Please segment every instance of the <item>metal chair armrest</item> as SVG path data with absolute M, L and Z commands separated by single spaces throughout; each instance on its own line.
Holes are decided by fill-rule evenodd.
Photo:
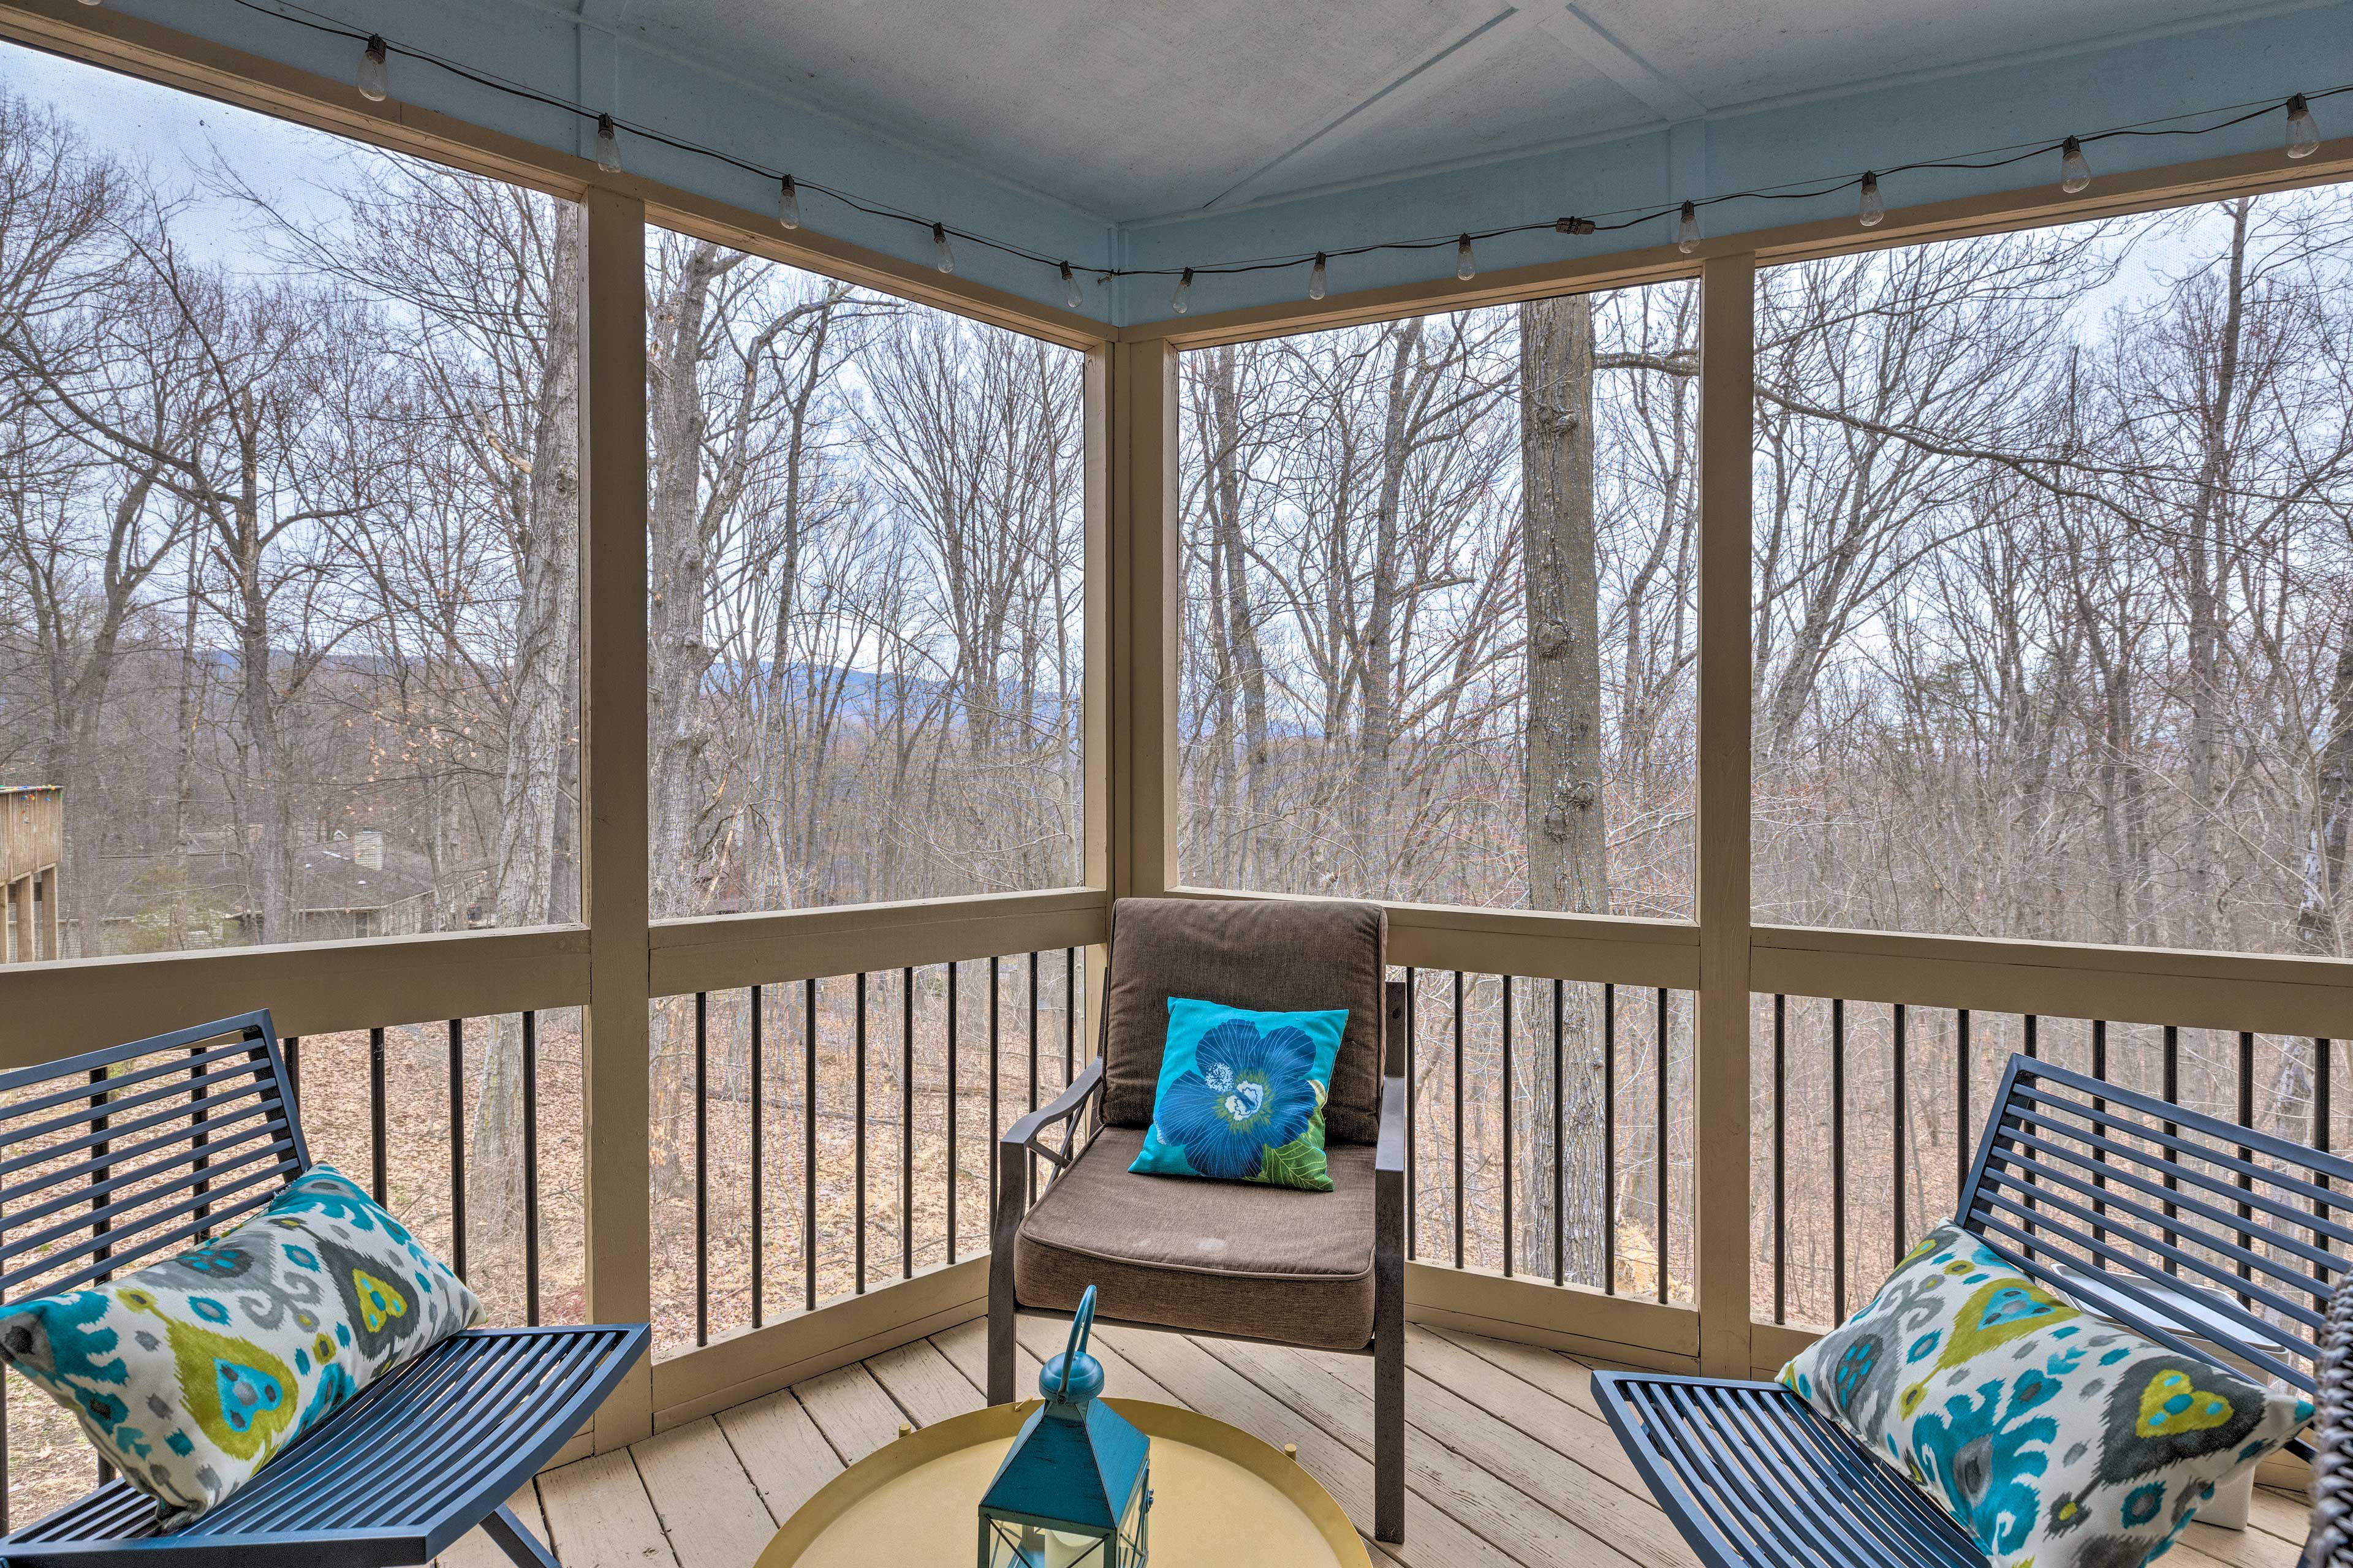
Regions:
M 1388 1076 L 1383 1079 L 1381 1110 L 1377 1136 L 1375 1168 L 1377 1174 L 1393 1173 L 1401 1176 L 1404 1170 L 1407 1127 L 1407 1092 L 1405 1079 L 1400 1076 Z
M 1002 1136 L 1001 1146 L 1032 1152 L 1061 1168 L 1069 1163 L 1071 1138 L 1066 1135 L 1060 1152 L 1040 1143 L 1040 1134 L 1056 1124 L 1074 1121 L 1103 1085 L 1103 1062 L 1097 1057 L 1064 1091 L 1050 1103 L 1017 1120 Z

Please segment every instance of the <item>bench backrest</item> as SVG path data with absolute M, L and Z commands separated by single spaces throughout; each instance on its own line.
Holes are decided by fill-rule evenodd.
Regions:
M 0 1302 L 77 1289 L 174 1251 L 263 1207 L 309 1163 L 269 1014 L 262 1011 L 0 1075 Z
M 2101 1310 L 2180 1352 L 2212 1356 L 2186 1341 L 2194 1334 L 2305 1390 L 2313 1389 L 2316 1349 L 2330 1289 L 2353 1263 L 2352 1161 L 2022 1056 L 2010 1058 L 1956 1219 L 1992 1250 L 2054 1289 L 2082 1300 L 2081 1272 L 2100 1271 Z

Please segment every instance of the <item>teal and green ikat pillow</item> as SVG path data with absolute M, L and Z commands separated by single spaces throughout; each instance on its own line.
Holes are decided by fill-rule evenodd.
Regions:
M 472 1291 L 362 1190 L 331 1167 L 319 1164 L 293 1181 L 260 1213 L 195 1247 L 99 1285 L 0 1308 L 0 1355 L 74 1415 L 88 1438 L 132 1486 L 158 1500 L 161 1527 L 174 1530 L 218 1506 L 288 1445 L 371 1384 L 478 1321 L 482 1308 Z
M 2136 1568 L 2162 1555 L 2221 1486 L 2290 1438 L 2312 1414 L 2312 1404 L 2284 1387 L 2266 1388 L 2220 1364 L 2171 1351 L 2129 1328 L 2095 1316 L 2015 1268 L 1949 1221 L 1932 1229 L 1905 1258 L 1871 1303 L 1783 1367 L 1778 1381 L 1908 1479 L 1971 1536 L 1995 1568 Z
M 1131 1172 L 1244 1181 L 1322 1192 L 1333 1191 L 1324 1147 L 1324 1110 L 1348 1010 L 1283 1013 L 1247 1011 L 1201 1000 L 1172 997 L 1152 1125 Z

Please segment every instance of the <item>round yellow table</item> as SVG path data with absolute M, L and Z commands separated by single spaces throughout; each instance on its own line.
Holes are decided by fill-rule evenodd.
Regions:
M 1113 1398 L 1111 1405 L 1151 1438 L 1150 1560 L 1155 1568 L 1189 1568 L 1259 1562 L 1314 1568 L 1371 1568 L 1366 1549 L 1343 1510 L 1293 1459 L 1245 1433 L 1187 1409 L 1142 1401 Z M 1034 1402 L 985 1408 L 906 1435 L 844 1470 L 796 1511 L 759 1558 L 757 1568 L 865 1568 L 876 1563 L 968 1568 L 977 1554 L 977 1501 Z

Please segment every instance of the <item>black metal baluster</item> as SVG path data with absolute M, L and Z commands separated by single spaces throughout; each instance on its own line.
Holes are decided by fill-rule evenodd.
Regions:
M 2253 1062 L 2254 1037 L 2253 1031 L 2242 1031 L 2239 1037 L 2238 1059 L 2238 1121 L 2243 1127 L 2253 1126 Z M 2253 1213 L 2251 1205 L 2243 1200 L 2236 1205 L 2241 1226 L 2235 1239 L 2241 1247 L 2251 1247 L 2256 1243 L 2246 1228 Z M 2239 1174 L 2236 1184 L 2243 1191 L 2253 1191 L 2253 1175 L 2243 1172 Z M 2252 1279 L 2251 1265 L 2242 1260 L 2235 1270 L 2242 1280 Z M 2254 1152 L 2242 1144 L 2236 1149 L 2238 1157 L 2242 1162 L 2253 1161 Z M 2242 1291 L 2237 1294 L 2242 1308 L 2252 1304 L 2248 1294 Z
M 189 1097 L 193 1147 L 196 1150 L 195 1167 L 200 1173 L 209 1168 L 207 1124 L 210 1119 L 210 1095 L 193 1081 L 202 1076 L 202 1068 L 192 1065 L 187 1072 L 191 1081 Z M 380 1070 L 376 1078 L 375 1110 L 376 1140 L 380 1150 L 383 1142 L 382 1079 Z M 210 1191 L 209 1178 L 199 1173 L 195 1188 L 200 1195 Z M 198 1204 L 195 1213 L 199 1223 L 208 1220 L 210 1205 L 206 1202 Z M 187 1054 L 192 1058 L 202 1055 L 203 1047 L 191 1047 Z M 200 1237 L 209 1235 L 209 1226 L 204 1226 L 198 1232 Z M 377 1195 L 379 1205 L 384 1201 L 380 1191 Z
M 464 1071 L 464 1021 L 460 1018 L 448 1019 L 448 1060 L 450 1118 L 450 1161 L 453 1219 L 454 1273 L 462 1280 L 468 1272 L 466 1185 L 466 1128 Z
M 2331 1071 L 2333 1049 L 2330 1039 L 2316 1037 L 2313 1042 L 2315 1052 L 2311 1141 L 2314 1147 L 2325 1152 L 2331 1149 Z M 2312 1208 L 2316 1220 L 2326 1220 L 2333 1205 L 2316 1198 Z M 2324 1252 L 2331 1250 L 2329 1239 L 2316 1228 L 2313 1233 L 2314 1247 Z M 2330 1189 L 2331 1180 L 2326 1173 L 2316 1173 L 2316 1184 L 2324 1191 Z M 2316 1309 L 2325 1307 L 2326 1294 L 2315 1293 Z
M 1670 1300 L 1669 1201 L 1669 990 L 1663 986 L 1656 990 L 1657 1025 L 1657 1096 L 1655 1137 L 1656 1159 L 1654 1204 L 1656 1219 L 1657 1300 L 1662 1306 Z
M 1418 1051 L 1416 1047 L 1416 969 L 1409 966 L 1405 972 L 1406 1000 L 1405 1023 L 1407 1037 L 1406 1204 L 1407 1207 L 1406 1256 L 1410 1261 L 1417 1253 L 1417 1131 L 1419 1120 L 1418 1082 Z
M 1776 994 L 1773 998 L 1773 1112 L 1772 1121 L 1773 1152 L 1772 1175 L 1774 1227 L 1774 1321 L 1778 1324 L 1787 1322 L 1787 1295 L 1786 1245 L 1788 1218 L 1786 1185 L 1787 1069 L 1786 994 Z
M 2091 1076 L 2105 1083 L 2107 1079 L 2107 1043 L 2105 1020 L 2095 1019 L 2091 1022 Z M 2095 1192 L 2104 1192 L 2106 1185 L 2103 1171 L 2107 1160 L 2104 1150 L 2095 1147 L 2091 1151 L 2094 1167 L 2093 1181 Z M 2104 1097 L 2094 1096 L 2091 1102 L 2094 1121 L 2091 1131 L 2094 1136 L 2105 1136 L 2106 1130 L 2099 1119 L 2105 1116 L 2105 1103 Z M 2092 1206 L 2095 1218 L 2105 1215 L 2105 1201 L 2095 1197 Z M 2105 1237 L 2105 1230 L 2096 1230 L 2096 1234 Z
M 993 955 L 989 960 L 987 1029 L 988 1055 L 988 1109 L 986 1187 L 987 1192 L 990 1235 L 994 1237 L 998 1205 L 997 1184 L 995 1179 L 996 1143 L 1005 1131 L 1001 1114 L 1000 958 Z
M 707 993 L 698 991 L 694 997 L 694 1056 L 693 1060 L 695 1198 L 694 1225 L 696 1297 L 696 1345 L 708 1345 L 709 1325 L 708 1184 L 708 1102 Z
M 2179 1030 L 2177 1026 L 2165 1026 L 2163 1033 L 2162 1095 L 2168 1103 L 2178 1105 L 2179 1101 Z M 2179 1245 L 2179 1234 L 2169 1226 L 2177 1215 L 2176 1204 L 2169 1198 L 2162 1205 L 2168 1226 L 2164 1234 L 2168 1244 Z M 2177 1188 L 2173 1160 L 2167 1160 L 2163 1181 L 2169 1193 Z M 2162 1124 L 2168 1138 L 2178 1135 L 2178 1124 L 2168 1120 Z M 2164 1265 L 2168 1273 L 2179 1275 L 2179 1263 L 2168 1257 Z
M 1832 1091 L 1831 1115 L 1833 1237 L 1831 1321 L 1841 1321 L 1846 1318 L 1845 1267 L 1846 1250 L 1845 1041 L 1844 999 L 1831 999 Z
M 1603 989 L 1603 1057 L 1602 1060 L 1603 1124 L 1603 1191 L 1600 1207 L 1604 1232 L 1605 1272 L 1603 1286 L 1606 1294 L 1615 1294 L 1615 1268 L 1618 1242 L 1615 1220 L 1617 1189 L 1616 1179 L 1615 984 L 1605 983 Z
M 287 1037 L 282 1043 L 288 1084 L 289 1115 L 298 1118 L 301 1095 L 301 1037 Z
M 749 988 L 749 1043 L 750 1143 L 749 1202 L 751 1212 L 750 1262 L 751 1322 L 755 1329 L 765 1325 L 765 1084 L 763 987 L 756 984 Z
M 1464 1156 L 1465 1103 L 1462 1080 L 1465 1051 L 1464 983 L 1463 971 L 1452 971 L 1452 1099 L 1453 1121 L 1452 1156 L 1453 1262 L 1458 1270 L 1464 1266 L 1465 1205 L 1464 1200 Z
M 1062 1086 L 1065 1089 L 1074 1081 L 1076 1068 L 1075 1033 L 1076 1029 L 1077 978 L 1078 948 L 1067 948 L 1065 953 L 1065 1069 Z
M 1553 1280 L 1556 1287 L 1566 1282 L 1565 1255 L 1567 1194 L 1565 1178 L 1565 982 L 1556 977 L 1552 991 L 1552 1072 L 1553 1169 L 1546 1174 L 1554 1210 L 1554 1259 Z
M 862 972 L 856 976 L 854 1015 L 856 1058 L 854 1075 L 855 1110 L 853 1127 L 854 1291 L 861 1295 L 865 1292 L 867 1274 L 867 1163 L 868 1098 L 867 974 Z
M 1026 1110 L 1035 1111 L 1038 1107 L 1039 1071 L 1039 952 L 1033 951 L 1028 954 L 1029 1045 Z M 1033 1205 L 1036 1197 L 1038 1163 L 1034 1154 L 1028 1159 L 1026 1174 L 1025 1205 Z
M 1514 1275 L 1514 1187 L 1513 1121 L 1514 1115 L 1513 1048 L 1514 1000 L 1512 976 L 1499 976 L 1502 991 L 1501 1030 L 1502 1047 L 1503 1272 L 1507 1279 Z
M 1957 1064 L 1957 1119 L 1956 1123 L 1957 1202 L 1967 1188 L 1969 1170 L 1973 1160 L 1974 1131 L 1971 1126 L 1971 1079 L 1970 1011 L 1965 1007 L 1957 1011 L 1956 1051 Z
M 2022 1016 L 2022 1053 L 2031 1059 L 2039 1059 L 2038 1045 L 2039 1039 L 2039 1019 L 2037 1015 L 2028 1014 Z
M 805 1271 L 805 1310 L 814 1310 L 817 1305 L 818 1268 L 817 1238 L 818 1190 L 818 1186 L 817 1117 L 818 1107 L 818 980 L 812 976 L 804 982 L 804 1179 L 802 1246 Z
M 388 1173 L 385 1101 L 386 1062 L 385 1028 L 378 1026 L 370 1029 L 370 1105 L 372 1137 L 372 1177 L 374 1199 L 381 1205 L 387 1202 Z
M 956 1213 L 959 1170 L 957 1162 L 958 1090 L 957 963 L 950 962 L 946 967 L 945 1012 L 946 1032 L 946 1152 L 947 1172 L 945 1208 L 946 1261 L 952 1265 L 957 1258 Z
M 915 970 L 909 965 L 902 970 L 902 1154 L 900 1178 L 902 1279 L 913 1278 L 913 1205 L 914 1056 Z
M 522 1049 L 524 1229 L 526 1309 L 527 1326 L 537 1326 L 541 1313 L 541 1285 L 539 1215 L 537 1040 L 535 1011 L 522 1013 Z
M 1907 1251 L 1906 1170 L 1905 1131 L 1907 1123 L 1906 1042 L 1906 1005 L 1894 1004 L 1893 1008 L 1893 1079 L 1892 1136 L 1894 1187 L 1891 1234 L 1891 1245 L 1894 1260 L 1899 1263 Z

